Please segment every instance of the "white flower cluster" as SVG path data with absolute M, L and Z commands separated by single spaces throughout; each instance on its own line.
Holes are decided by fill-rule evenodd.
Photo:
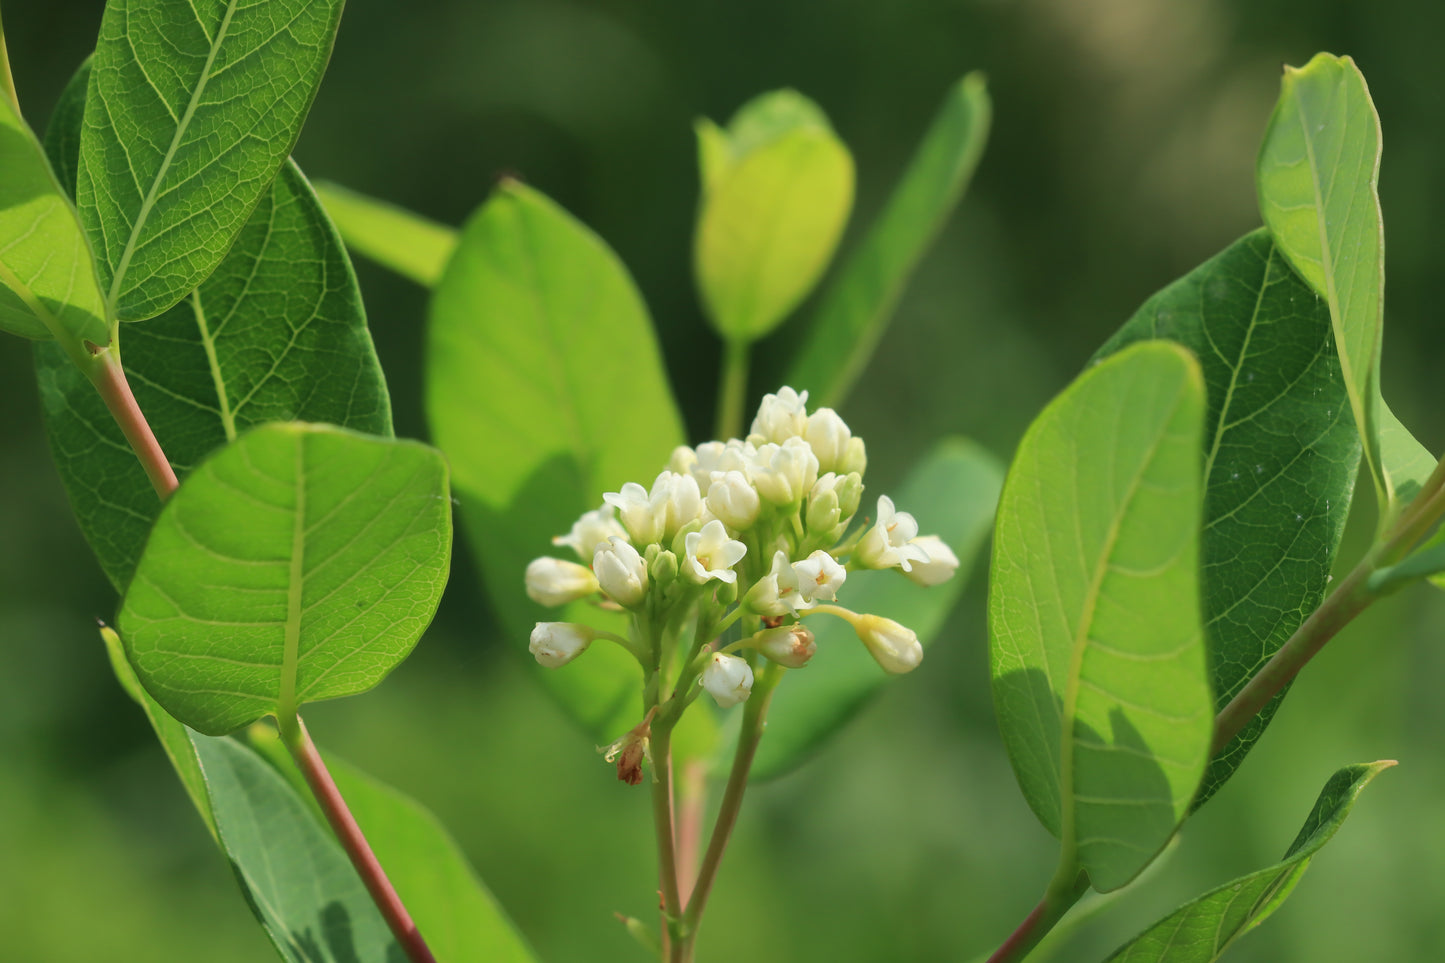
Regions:
M 820 611 L 847 619 L 876 660 L 887 672 L 907 672 L 918 664 L 923 654 L 915 633 L 891 620 L 854 613 L 833 604 L 851 570 L 895 568 L 920 585 L 936 585 L 951 576 L 959 561 L 940 537 L 919 535 L 916 520 L 880 495 L 872 523 L 848 534 L 860 504 L 867 459 L 864 444 L 831 408 L 806 411 L 807 394 L 786 387 L 764 397 L 747 438 L 677 448 L 649 489 L 632 481 L 604 495 L 604 506 L 586 513 L 553 544 L 571 549 L 580 561 L 538 557 L 526 570 L 528 596 L 551 607 L 587 598 L 631 612 L 635 630 L 628 646 L 647 671 L 662 666 L 661 650 L 669 641 L 655 630 L 695 607 L 700 640 L 685 664 L 696 668 L 695 680 L 724 707 L 745 700 L 751 690 L 757 657 L 791 668 L 804 666 L 815 650 L 812 634 L 797 619 Z M 556 667 L 573 660 L 601 633 L 571 623 L 538 623 L 531 650 L 541 664 Z M 718 633 L 745 615 L 758 631 L 715 652 L 702 628 Z

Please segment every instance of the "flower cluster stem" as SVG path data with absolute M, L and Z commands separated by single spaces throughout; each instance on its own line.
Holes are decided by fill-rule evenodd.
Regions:
M 676 836 L 673 806 L 673 788 L 671 750 L 671 727 L 664 725 L 654 727 L 651 736 L 653 756 L 656 761 L 651 789 L 654 825 L 658 852 L 660 909 L 663 917 L 663 941 L 664 955 L 674 951 L 680 944 L 678 926 L 682 913 L 678 878 Z

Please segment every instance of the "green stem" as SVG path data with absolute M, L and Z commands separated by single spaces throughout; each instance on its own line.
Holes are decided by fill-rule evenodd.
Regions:
M 1015 963 L 1024 959 L 1086 891 L 1089 884 L 1087 875 L 1071 866 L 1063 868 L 1051 883 L 1043 898 L 1019 926 L 989 959 L 987 963 Z
M 671 726 L 654 727 L 651 737 L 653 758 L 652 805 L 658 855 L 661 911 L 663 916 L 663 954 L 676 953 L 682 944 L 678 931 L 678 924 L 681 918 L 681 903 L 677 868 L 676 835 L 674 826 L 671 745 Z
M 139 407 L 130 388 L 116 348 L 113 346 L 99 351 L 91 362 L 80 366 L 90 379 L 139 460 L 157 494 L 164 501 L 178 486 L 178 480 L 166 456 Z
M 312 793 L 398 943 L 411 963 L 436 963 L 434 957 L 373 852 L 346 804 L 299 715 L 286 714 L 278 718 L 278 727 L 282 740 L 303 774 Z
M 740 437 L 746 403 L 750 342 L 739 339 L 725 341 L 722 370 L 720 374 L 715 437 L 721 440 Z

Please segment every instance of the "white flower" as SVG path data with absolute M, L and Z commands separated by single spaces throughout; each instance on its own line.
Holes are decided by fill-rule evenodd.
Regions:
M 702 686 L 716 701 L 721 708 L 728 708 L 746 700 L 750 694 L 753 683 L 753 673 L 746 661 L 738 657 L 719 653 L 712 656 L 712 660 L 704 671 L 701 678 Z
M 798 592 L 804 601 L 810 604 L 820 601 L 831 601 L 836 599 L 836 592 L 842 585 L 846 577 L 845 569 L 835 561 L 827 551 L 816 550 L 805 559 L 792 565 Z
M 624 525 L 635 543 L 643 546 L 659 541 L 662 536 L 662 525 L 657 517 L 647 491 L 639 483 L 629 482 L 623 485 L 619 493 L 604 493 L 604 502 L 617 510 Z
M 799 437 L 788 438 L 782 445 L 768 443 L 760 446 L 751 462 L 749 474 L 760 495 L 774 505 L 796 505 L 816 482 L 818 475 L 818 461 L 807 442 Z
M 598 590 L 598 582 L 591 569 L 576 563 L 549 557 L 539 557 L 528 564 L 525 575 L 526 589 L 529 598 L 545 606 L 560 606 L 592 594 Z
M 552 539 L 553 545 L 571 548 L 583 561 L 591 561 L 598 547 L 606 543 L 608 538 L 614 535 L 626 537 L 626 531 L 614 516 L 614 509 L 608 504 L 601 508 L 584 513 L 573 525 L 569 533 L 564 536 L 557 536 Z
M 722 522 L 715 519 L 706 524 L 700 531 L 688 533 L 685 538 L 686 557 L 683 563 L 683 569 L 692 581 L 701 584 L 713 578 L 728 583 L 735 583 L 737 576 L 732 567 L 746 554 L 746 547 L 742 542 L 730 539 Z
M 732 439 L 725 443 L 714 441 L 704 443 L 696 449 L 697 460 L 691 470 L 701 489 L 706 491 L 714 480 L 729 471 L 747 472 L 750 459 L 756 455 L 756 448 L 747 442 Z
M 906 574 L 908 578 L 917 584 L 926 587 L 938 585 L 952 577 L 959 565 L 959 560 L 950 547 L 937 535 L 918 536 L 911 540 L 911 544 L 923 550 L 927 556 L 927 560 L 915 562 Z
M 751 527 L 757 519 L 760 509 L 760 496 L 742 471 L 728 471 L 721 474 L 712 482 L 707 492 L 706 505 L 715 517 L 734 530 L 740 531 Z
M 838 470 L 846 455 L 852 432 L 832 408 L 820 408 L 807 418 L 803 434 L 818 459 L 820 470 L 826 472 Z
M 595 631 L 586 626 L 574 623 L 556 622 L 538 622 L 530 636 L 529 650 L 540 664 L 546 667 L 555 668 L 566 664 L 581 654 L 595 637 Z
M 670 540 L 681 528 L 698 519 L 702 512 L 702 496 L 697 480 L 690 474 L 680 474 L 665 470 L 656 477 L 649 498 L 655 519 L 662 528 L 662 540 Z
M 772 661 L 789 668 L 799 668 L 808 662 L 817 650 L 813 632 L 799 622 L 762 630 L 755 634 L 746 644 Z
M 752 425 L 749 440 L 758 435 L 762 441 L 754 441 L 754 445 L 769 442 L 781 444 L 789 438 L 802 435 L 807 419 L 805 405 L 808 395 L 806 390 L 800 393 L 785 385 L 775 394 L 768 394 L 764 396 Z
M 927 562 L 929 557 L 924 549 L 909 542 L 918 535 L 918 524 L 908 512 L 896 512 L 892 500 L 887 496 L 880 496 L 877 505 L 877 520 L 872 528 L 865 534 L 858 547 L 855 556 L 856 561 L 865 568 L 879 569 L 899 566 L 905 573 L 910 571 L 913 562 Z
M 777 550 L 774 556 L 770 572 L 758 580 L 746 596 L 745 603 L 751 611 L 764 616 L 773 617 L 796 615 L 801 611 L 811 608 L 813 604 L 800 593 L 797 573 L 783 550 Z
M 915 632 L 895 621 L 875 615 L 861 615 L 853 622 L 853 626 L 860 639 L 873 657 L 885 671 L 895 674 L 906 673 L 917 667 L 922 660 L 923 651 Z
M 608 540 L 608 544 L 599 548 L 594 556 L 593 570 L 602 590 L 621 606 L 632 607 L 640 603 L 645 596 L 648 583 L 646 563 L 634 547 L 621 537 L 613 536 Z
M 675 448 L 668 462 L 668 470 L 681 474 L 692 473 L 698 461 L 696 450 L 684 445 Z

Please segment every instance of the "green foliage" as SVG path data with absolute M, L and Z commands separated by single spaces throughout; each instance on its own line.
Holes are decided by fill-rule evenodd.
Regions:
M 832 131 L 820 109 L 795 92 L 785 90 L 763 95 L 740 109 L 725 132 L 709 124 L 699 128 L 702 195 L 694 242 L 694 266 L 700 294 L 710 320 L 726 341 L 749 343 L 770 332 L 813 288 L 832 256 L 852 206 L 854 181 L 852 156 Z
M 171 308 L 211 274 L 230 248 L 293 147 L 328 62 L 343 0 L 281 0 L 244 4 L 236 0 L 112 0 L 107 4 L 95 53 L 80 142 L 81 158 L 77 195 L 80 216 L 98 257 L 100 282 L 111 317 L 132 322 L 151 318 Z
M 1166 338 L 1185 346 L 1198 358 L 1208 391 L 1208 409 L 1203 440 L 1205 503 L 1201 550 L 1201 574 L 1206 635 L 1216 709 L 1225 706 L 1323 600 L 1352 499 L 1360 448 L 1334 346 L 1328 309 L 1286 263 L 1262 229 L 1245 237 L 1148 300 L 1099 353 L 1102 357 L 1144 339 Z M 1213 794 L 1234 771 L 1263 732 L 1284 694 L 1279 695 L 1214 759 L 1196 805 Z
M 1305 871 L 1314 855 L 1330 840 L 1348 816 L 1357 797 L 1379 772 L 1396 764 L 1392 760 L 1346 767 L 1336 772 L 1324 786 L 1305 824 L 1279 863 L 1226 884 L 1178 908 L 1109 957 L 1108 963 L 1210 963 L 1220 957 L 1238 938 L 1260 924 L 1282 904 Z
M 623 265 L 598 237 L 537 191 L 507 181 L 468 222 L 431 303 L 427 355 L 427 407 L 433 438 L 451 462 L 464 528 L 509 642 L 525 647 L 532 626 L 548 612 L 525 597 L 523 568 L 583 512 L 598 507 L 601 492 L 617 490 L 626 480 L 653 477 L 684 437 L 646 309 Z M 621 649 L 598 645 L 582 666 L 541 676 L 567 707 L 596 735 L 614 737 L 618 726 L 636 723 L 636 663 Z
M 847 599 L 853 609 L 903 621 L 914 630 L 925 647 L 937 639 L 967 582 L 973 560 L 989 532 L 1004 472 L 995 457 L 963 439 L 944 439 L 913 470 L 896 493 L 895 502 L 905 510 L 911 505 L 925 511 L 930 532 L 938 534 L 954 551 L 962 565 L 945 584 L 924 588 L 893 571 L 856 571 L 847 576 Z M 784 775 L 844 728 L 848 720 L 888 680 L 845 622 L 835 619 L 814 619 L 809 621 L 820 652 L 804 667 L 789 674 L 772 699 L 767 738 L 761 742 L 752 772 L 754 781 Z
M 223 735 L 270 713 L 286 719 L 306 702 L 358 693 L 374 686 L 408 654 L 432 617 L 445 583 L 450 557 L 450 504 L 445 465 L 437 453 L 416 443 L 390 441 L 324 427 L 271 424 L 254 429 L 201 464 L 167 502 L 155 524 L 122 606 L 118 625 L 129 658 L 144 686 L 169 713 L 200 732 Z
M 1101 893 L 1124 885 L 1152 860 L 1187 813 L 1208 759 L 1213 703 L 1207 680 L 1198 576 L 1204 386 L 1198 365 L 1183 349 L 1156 341 L 1129 348 L 1086 371 L 1041 413 L 1022 440 L 1002 493 L 995 536 L 989 605 L 994 699 L 1005 744 L 1026 797 L 1043 824 L 1062 840 L 1061 867 L 1081 866 Z
M 425 287 L 432 287 L 439 281 L 457 242 L 457 231 L 394 205 L 374 199 L 329 182 L 318 182 L 315 188 L 328 214 L 351 249 Z
M 981 159 L 991 123 L 992 109 L 983 74 L 970 73 L 953 86 L 884 209 L 835 278 L 830 281 L 809 324 L 805 341 L 792 361 L 785 382 L 800 390 L 808 389 L 815 406 L 838 406 L 870 358 L 915 267 L 958 203 Z

